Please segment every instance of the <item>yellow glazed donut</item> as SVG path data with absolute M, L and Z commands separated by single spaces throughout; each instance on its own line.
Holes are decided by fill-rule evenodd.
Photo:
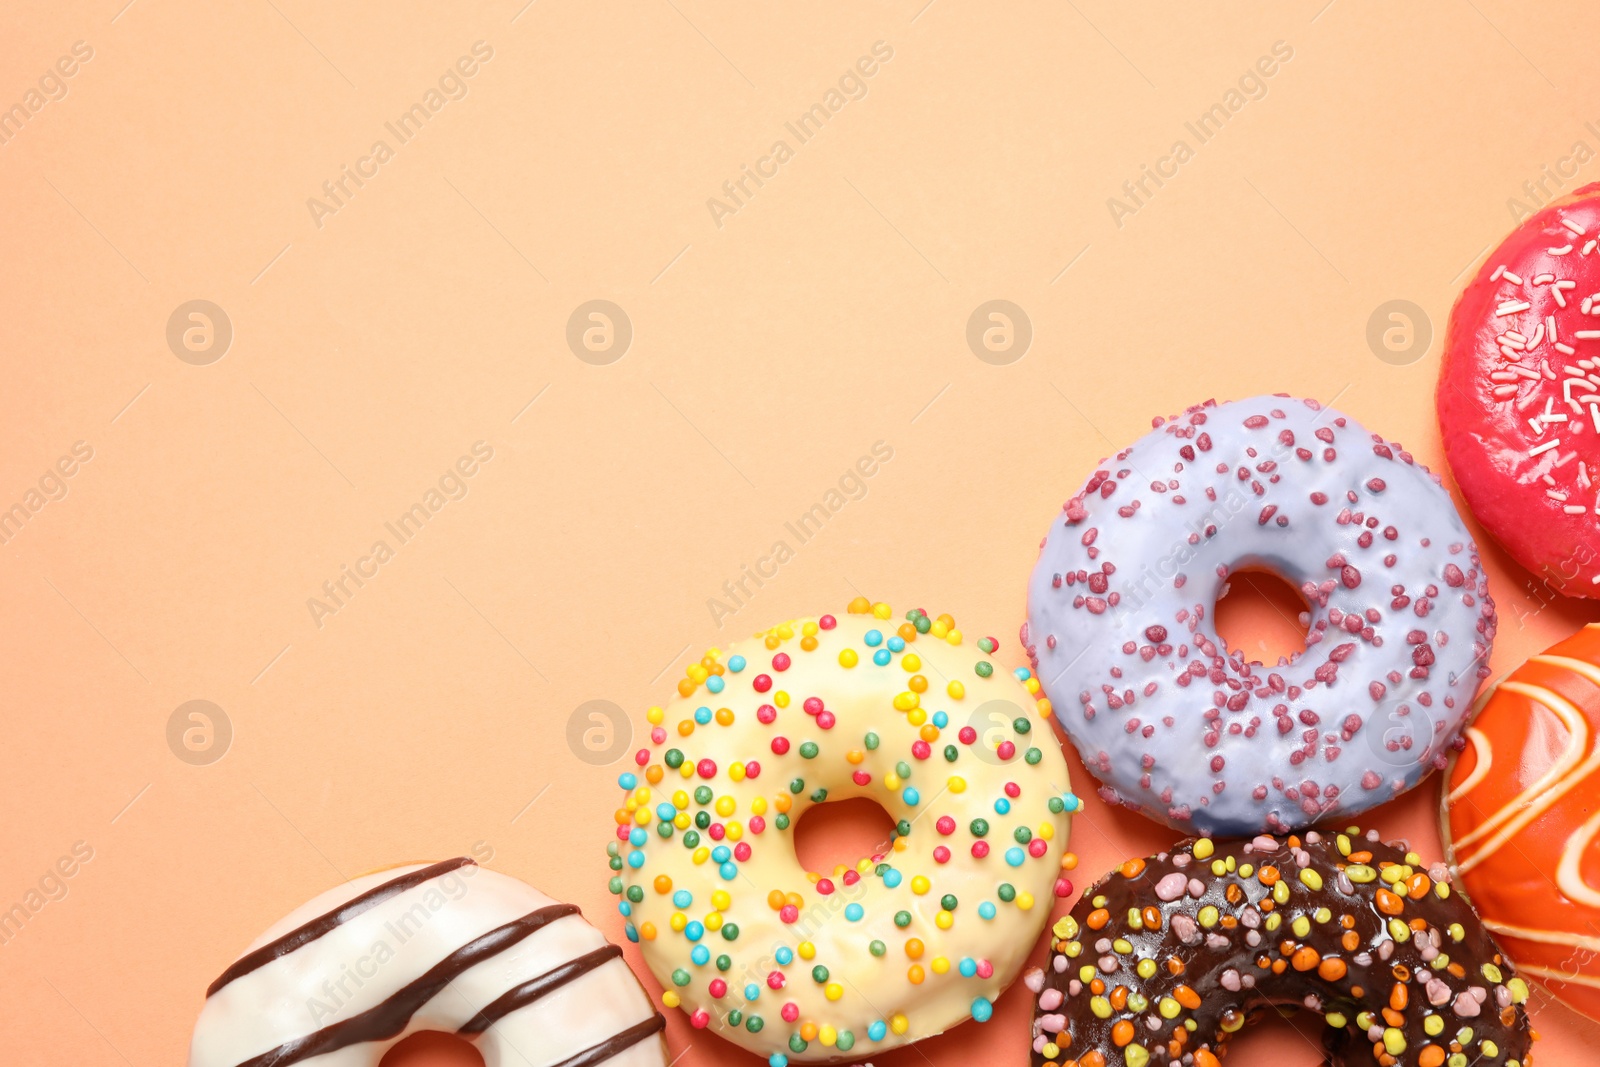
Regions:
M 1055 897 L 1070 895 L 1069 815 L 1079 807 L 1037 683 L 1025 668 L 1011 672 L 993 663 L 994 639 L 965 640 L 948 615 L 934 619 L 915 609 L 897 622 L 888 606 L 857 598 L 847 614 L 786 623 L 703 658 L 678 685 L 680 700 L 649 710 L 650 743 L 618 781 L 625 793 L 608 853 L 628 937 L 642 943 L 645 960 L 664 988 L 663 1003 L 778 1066 L 855 1058 L 911 1043 L 971 1018 L 988 1021 L 996 997 L 1013 980 L 1046 923 Z M 882 852 L 828 872 L 807 872 L 793 850 L 792 826 L 808 808 L 852 796 L 872 798 L 898 823 Z

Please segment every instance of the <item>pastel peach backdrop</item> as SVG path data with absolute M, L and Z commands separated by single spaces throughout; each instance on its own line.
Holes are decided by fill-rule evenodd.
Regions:
M 756 7 L 685 0 L 315 4 L 302 0 L 10 3 L 0 35 L 0 169 L 6 386 L 0 390 L 1 807 L 0 906 L 26 910 L 0 944 L 10 1061 L 147 1066 L 181 1062 L 205 986 L 260 930 L 321 889 L 375 867 L 489 848 L 492 865 L 570 901 L 619 938 L 603 862 L 623 741 L 704 647 L 865 594 L 995 634 L 1015 667 L 1025 579 L 1046 524 L 1097 459 L 1187 403 L 1277 390 L 1322 398 L 1440 465 L 1431 392 L 1452 294 L 1524 206 L 1600 176 L 1600 13 L 1583 4 L 1300 2 L 1278 5 L 973 4 L 950 0 Z M 1600 611 L 1556 599 L 1491 546 L 1492 590 L 1503 611 L 1496 675 Z M 1013 992 L 993 1019 L 877 1060 L 884 1064 L 1023 1063 L 1030 1004 Z M 1079 885 L 1128 854 L 1162 847 L 1170 832 L 1099 804 L 1077 764 Z M 1234 1064 L 1318 1063 L 1314 1021 L 1266 1023 L 1237 1042 Z M 1436 778 L 1372 820 L 1437 855 Z M 1542 1062 L 1576 1063 L 1600 1028 L 1541 998 Z M 683 1067 L 757 1062 L 672 1015 L 666 1039 Z M 803 540 L 785 526 L 820 503 L 828 518 Z M 1239 614 L 1238 625 L 1279 626 L 1265 600 Z M 878 450 L 871 477 L 848 475 Z

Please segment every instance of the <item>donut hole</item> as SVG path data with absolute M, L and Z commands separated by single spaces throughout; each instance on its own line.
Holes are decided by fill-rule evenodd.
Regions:
M 1327 1025 L 1319 1012 L 1298 1009 L 1293 1005 L 1256 1008 L 1249 1012 L 1245 1028 L 1228 1038 L 1226 1064 L 1231 1067 L 1320 1067 L 1327 1062 L 1322 1042 Z M 1365 1044 L 1365 1034 L 1359 1038 Z
M 792 831 L 793 844 L 800 864 L 806 871 L 829 875 L 839 866 L 853 867 L 860 859 L 886 852 L 893 838 L 895 822 L 886 810 L 870 798 L 858 797 L 828 802 L 809 808 L 801 814 Z
M 1246 566 L 1231 572 L 1213 609 L 1213 627 L 1228 652 L 1240 652 L 1251 662 L 1264 665 L 1291 662 L 1305 652 L 1310 616 L 1308 603 L 1297 589 L 1277 573 L 1264 567 Z
M 412 1035 L 399 1042 L 381 1059 L 379 1067 L 485 1067 L 485 1060 L 475 1045 L 456 1034 L 433 1031 L 424 1031 Z

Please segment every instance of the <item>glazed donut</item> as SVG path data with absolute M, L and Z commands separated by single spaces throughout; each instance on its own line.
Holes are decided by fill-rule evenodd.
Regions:
M 1408 789 L 1433 768 L 1443 768 L 1486 667 L 1497 620 L 1476 548 L 1444 489 L 1409 453 L 1312 400 L 1267 396 L 1190 408 L 1105 462 L 1067 503 L 1045 538 L 1029 585 L 1024 644 L 1059 718 L 1106 797 L 1180 829 L 1232 835 L 1287 831 L 1326 817 L 1361 812 Z M 1297 585 L 1310 605 L 1306 652 L 1268 668 L 1226 648 L 1209 620 L 1231 572 L 1248 567 L 1269 568 Z
M 1447 775 L 1444 835 L 1461 888 L 1517 961 L 1521 972 L 1540 981 L 1579 1012 L 1600 1020 L 1600 835 L 1600 818 L 1594 803 L 1600 769 L 1600 625 L 1592 624 L 1521 665 L 1495 688 L 1467 731 L 1467 745 Z
M 376 1067 L 387 1050 L 410 1034 L 427 1030 L 457 1033 L 475 1042 L 489 1067 L 516 1064 L 532 1067 L 662 1067 L 668 1061 L 660 1034 L 666 1024 L 614 947 L 569 904 L 559 903 L 514 878 L 475 866 L 473 859 L 462 857 L 428 865 L 409 865 L 363 876 L 319 895 L 267 930 L 211 985 L 192 1037 L 189 1067 L 283 1067 L 304 1062 L 323 1067 Z
M 993 663 L 994 639 L 967 640 L 950 619 L 913 610 L 896 626 L 889 607 L 858 598 L 846 614 L 785 623 L 722 650 L 712 649 L 678 684 L 679 700 L 649 710 L 649 746 L 636 753 L 637 770 L 619 776 L 624 798 L 608 853 L 628 937 L 642 941 L 645 961 L 664 988 L 663 1003 L 780 1067 L 790 1061 L 831 1062 L 906 1045 L 970 1018 L 988 1021 L 995 998 L 1013 980 L 1049 918 L 1051 904 L 1073 888 L 1062 872 L 1075 797 L 1065 791 L 1067 770 L 1026 667 L 1011 674 Z M 829 872 L 806 872 L 795 854 L 791 829 L 804 812 L 826 800 L 871 797 L 898 823 L 878 853 Z
M 1094 885 L 1053 929 L 1051 965 L 1025 979 L 1037 997 L 1031 1058 L 1035 1067 L 1159 1067 L 1170 1064 L 1217 1067 L 1229 1040 L 1255 1012 L 1278 1006 L 1302 1007 L 1325 1016 L 1324 1042 L 1331 1067 L 1376 1063 L 1383 1067 L 1525 1067 L 1533 1037 L 1525 1005 L 1529 991 L 1459 894 L 1452 894 L 1443 863 L 1424 869 L 1419 856 L 1351 827 L 1347 832 L 1239 841 L 1185 840 L 1168 853 L 1129 861 Z
M 1600 246 L 1600 183 L 1582 188 L 1527 218 L 1489 257 L 1459 296 L 1451 315 L 1435 401 L 1446 454 L 1463 496 L 1476 517 L 1516 560 L 1561 593 L 1589 597 L 1600 596 L 1600 367 Z

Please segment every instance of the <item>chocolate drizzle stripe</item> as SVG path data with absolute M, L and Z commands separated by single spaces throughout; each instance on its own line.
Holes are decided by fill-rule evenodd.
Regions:
M 470 857 L 458 857 L 436 863 L 390 880 L 360 894 L 332 910 L 300 926 L 277 939 L 246 954 L 230 966 L 208 987 L 206 995 L 210 997 L 233 981 L 328 934 L 338 927 L 381 903 L 423 883 L 464 866 L 476 864 Z
M 627 1028 L 612 1037 L 552 1066 L 557 1067 L 593 1067 L 613 1057 L 664 1029 L 667 1021 L 660 1013 L 656 1013 L 651 1018 Z
M 450 953 L 421 976 L 399 989 L 373 1008 L 280 1045 L 243 1062 L 238 1067 L 282 1067 L 359 1043 L 384 1040 L 400 1035 L 416 1012 L 463 972 L 505 950 L 558 919 L 580 913 L 572 904 L 555 904 L 537 910 L 490 931 Z
M 470 1035 L 483 1032 L 500 1019 L 558 989 L 612 960 L 622 957 L 622 950 L 617 946 L 609 944 L 601 948 L 566 962 L 535 978 L 519 985 L 497 998 L 459 1028 L 460 1033 Z

